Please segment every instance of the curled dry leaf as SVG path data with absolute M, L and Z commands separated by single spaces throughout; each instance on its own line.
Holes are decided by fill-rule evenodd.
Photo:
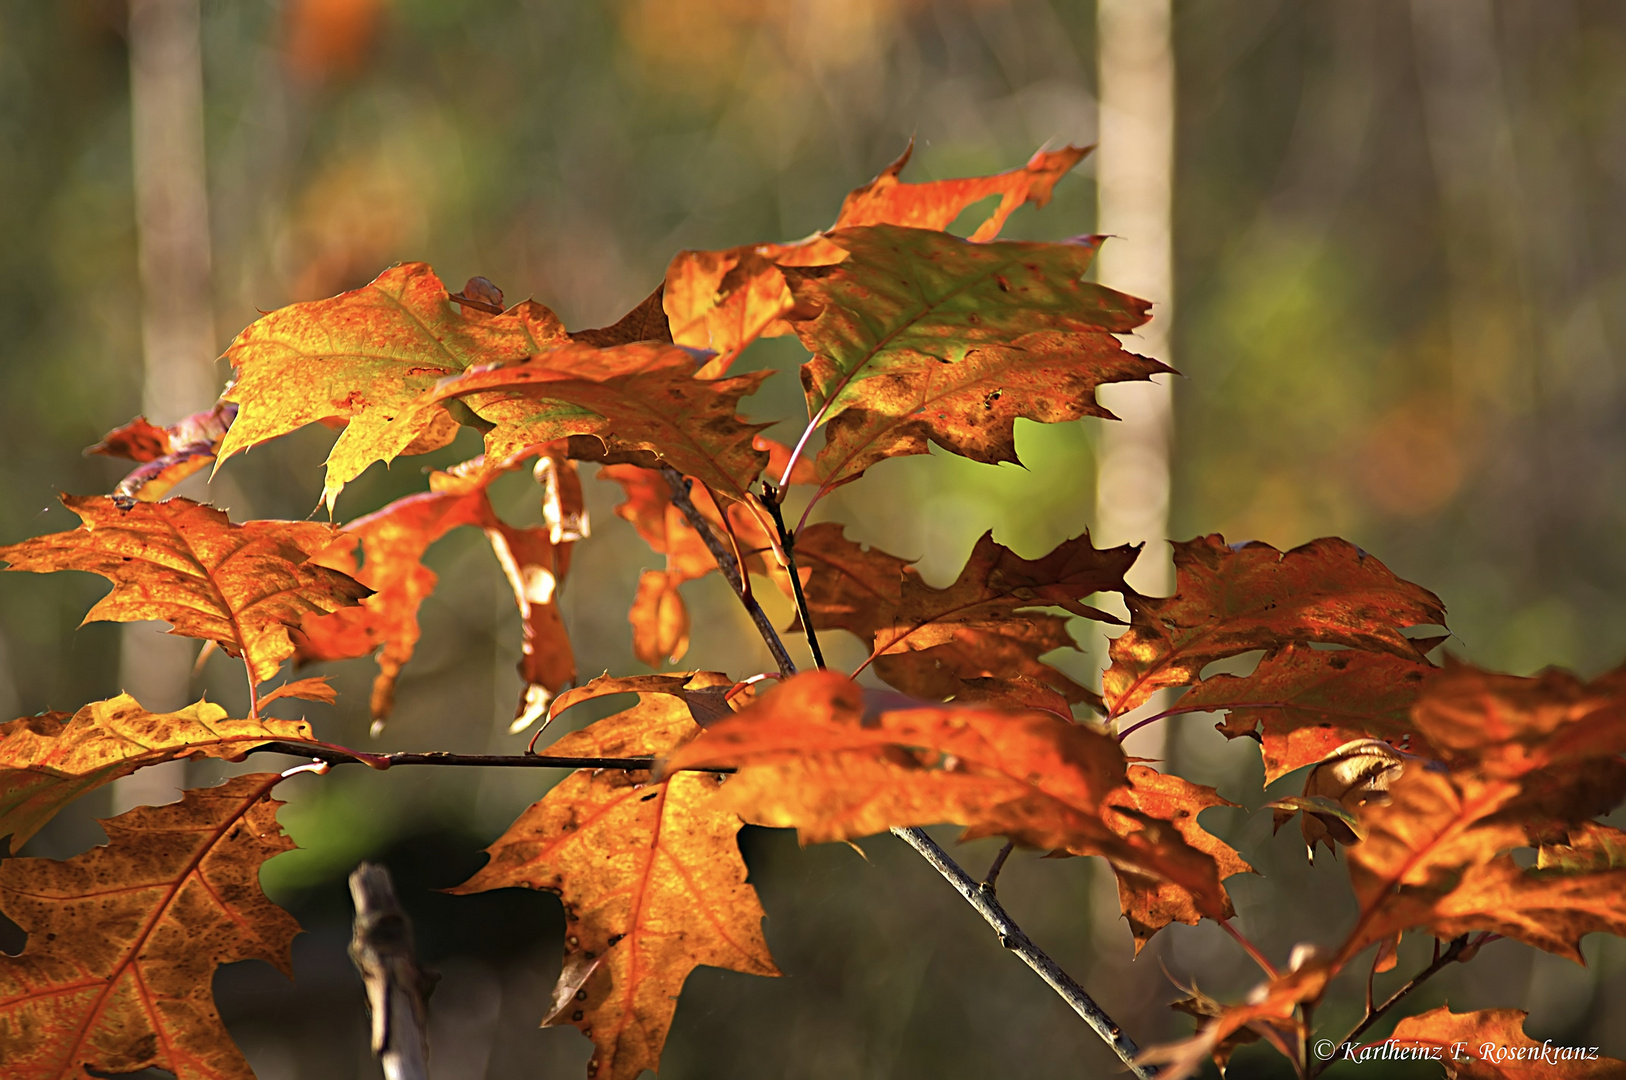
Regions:
M 1130 629 L 1111 643 L 1112 664 L 1103 678 L 1103 696 L 1113 716 L 1122 716 L 1144 703 L 1159 689 L 1196 684 L 1203 668 L 1215 661 L 1259 649 L 1278 649 L 1295 642 L 1321 642 L 1422 661 L 1427 650 L 1400 632 L 1408 626 L 1444 623 L 1444 608 L 1435 594 L 1396 577 L 1382 563 L 1346 541 L 1326 537 L 1284 553 L 1258 542 L 1229 546 L 1216 534 L 1173 545 L 1178 591 L 1169 598 L 1126 597 L 1132 616 Z
M 595 1043 L 589 1074 L 600 1080 L 628 1080 L 657 1067 L 680 991 L 691 970 L 704 964 L 757 975 L 779 975 L 760 931 L 763 912 L 738 851 L 736 835 L 743 822 L 714 799 L 720 777 L 685 772 L 657 782 L 644 772 L 577 770 L 525 812 L 488 851 L 492 861 L 453 892 L 464 894 L 517 885 L 558 894 L 566 913 L 566 954 L 548 1023 L 573 1023 Z M 623 756 L 665 754 L 700 730 L 681 697 L 649 692 L 633 708 L 564 737 L 550 749 L 561 754 Z
M 1523 1027 L 1528 1014 L 1522 1010 L 1496 1009 L 1454 1014 L 1446 1005 L 1400 1021 L 1384 1044 L 1395 1048 L 1414 1048 L 1430 1059 L 1443 1062 L 1448 1080 L 1618 1080 L 1626 1076 L 1626 1061 L 1593 1056 L 1592 1048 L 1557 1046 L 1550 1040 L 1538 1043 L 1526 1034 Z
M 1273 802 L 1275 830 L 1290 821 L 1295 812 L 1302 811 L 1301 827 L 1309 859 L 1313 862 L 1317 844 L 1323 842 L 1336 857 L 1338 844 L 1352 845 L 1365 837 L 1358 823 L 1362 808 L 1386 801 L 1390 785 L 1399 777 L 1408 758 L 1380 740 L 1358 739 L 1341 746 L 1315 765 L 1306 777 L 1302 798 L 1289 798 Z
M 652 293 L 613 325 L 602 328 L 574 331 L 569 333 L 570 340 L 598 348 L 602 348 L 642 341 L 673 342 L 673 336 L 663 307 L 665 286 L 659 284 Z
M 230 719 L 222 707 L 203 701 L 171 713 L 150 713 L 126 693 L 109 700 L 88 704 L 71 716 L 53 712 L 0 724 L 0 836 L 11 835 L 11 851 L 16 851 L 63 807 L 80 796 L 147 766 L 181 758 L 202 757 L 237 760 L 256 747 L 272 741 L 320 746 L 305 720 Z
M 372 591 L 351 576 L 311 560 L 335 538 L 331 527 L 311 522 L 253 521 L 236 526 L 222 511 L 181 498 L 122 508 L 110 497 L 64 495 L 61 501 L 83 519 L 80 528 L 0 548 L 0 557 L 11 569 L 40 573 L 71 569 L 99 573 L 115 585 L 85 616 L 84 622 L 163 620 L 173 625 L 170 633 L 213 640 L 229 654 L 243 658 L 256 684 L 271 678 L 295 649 L 288 633 L 308 614 L 324 614 L 355 605 Z
M 563 326 L 551 311 L 528 300 L 497 316 L 469 306 L 455 307 L 444 285 L 426 263 L 405 263 L 385 271 L 367 286 L 326 300 L 294 304 L 265 315 L 245 329 L 226 351 L 237 378 L 224 397 L 241 408 L 220 449 L 220 460 L 314 422 L 332 419 L 347 423 L 328 457 L 324 497 L 330 510 L 341 488 L 375 462 L 388 462 L 401 453 L 424 453 L 450 443 L 458 424 L 442 405 L 426 397 L 438 381 L 474 365 L 515 360 L 569 342 Z
M 15 1080 L 67 1080 L 91 1069 L 118 1074 L 158 1067 L 182 1080 L 252 1080 L 253 1074 L 215 1011 L 211 981 L 218 966 L 243 960 L 263 959 L 291 978 L 291 941 L 300 930 L 294 919 L 264 896 L 258 880 L 263 862 L 294 847 L 275 820 L 278 802 L 269 796 L 278 774 L 247 774 L 210 789 L 188 791 L 180 803 L 138 808 L 101 823 L 110 842 L 64 862 L 34 858 L 9 859 L 0 865 L 0 909 L 30 935 L 21 955 L 0 957 L 0 1045 L 5 1048 L 6 1076 Z
M 636 595 L 629 616 L 633 631 L 633 649 L 635 657 L 648 666 L 658 668 L 666 664 L 679 662 L 688 650 L 690 627 L 689 613 L 675 582 L 663 571 L 644 571 L 641 575 Z
M 87 449 L 85 453 L 125 458 L 141 464 L 119 483 L 112 494 L 115 499 L 151 502 L 161 499 L 183 480 L 213 463 L 225 434 L 235 418 L 239 406 L 229 402 L 220 402 L 210 409 L 190 415 L 166 428 L 157 427 L 141 417 L 107 434 L 101 441 Z

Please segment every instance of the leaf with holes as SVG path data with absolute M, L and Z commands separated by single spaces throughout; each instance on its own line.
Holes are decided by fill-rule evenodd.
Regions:
M 263 959 L 291 978 L 291 941 L 300 929 L 291 916 L 265 898 L 258 881 L 263 862 L 294 847 L 275 820 L 279 803 L 268 795 L 281 778 L 278 774 L 247 774 L 216 787 L 189 791 L 179 804 L 138 808 L 102 823 L 110 842 L 66 861 L 22 857 L 0 863 L 0 909 L 30 935 L 21 955 L 0 957 L 0 1040 L 10 1080 L 65 1080 L 86 1075 L 87 1068 L 120 1074 L 153 1067 L 168 1070 L 180 1080 L 252 1080 L 253 1073 L 225 1029 L 213 1004 L 212 979 L 218 966 L 243 960 Z

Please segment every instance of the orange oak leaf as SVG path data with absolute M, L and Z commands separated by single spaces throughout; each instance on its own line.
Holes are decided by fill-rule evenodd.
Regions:
M 1206 664 L 1256 649 L 1277 649 L 1294 642 L 1325 642 L 1422 661 L 1425 650 L 1400 632 L 1407 626 L 1444 623 L 1444 608 L 1436 595 L 1395 576 L 1383 564 L 1346 541 L 1325 537 L 1284 553 L 1258 542 L 1229 547 L 1219 535 L 1212 535 L 1173 545 L 1178 591 L 1166 599 L 1126 596 L 1132 614 L 1131 629 L 1114 640 L 1109 651 L 1113 663 L 1103 678 L 1103 696 L 1112 716 L 1121 716 L 1142 704 L 1161 688 L 1194 684 Z
M 976 544 L 957 580 L 945 589 L 930 587 L 906 561 L 845 539 L 839 525 L 823 524 L 806 528 L 796 543 L 797 565 L 808 573 L 804 588 L 815 629 L 845 629 L 871 642 L 877 674 L 899 689 L 922 698 L 943 698 L 956 693 L 963 679 L 1031 677 L 1053 688 L 1070 702 L 1093 701 L 1095 695 L 1038 658 L 1056 648 L 1076 648 L 1063 617 L 1030 610 L 1054 605 L 1078 616 L 1111 621 L 1111 617 L 1081 602 L 1094 592 L 1128 589 L 1122 578 L 1139 551 L 1133 546 L 1095 549 L 1086 535 L 1066 541 L 1036 561 L 1020 558 L 986 534 Z
M 336 702 L 337 694 L 335 688 L 330 685 L 326 676 L 303 678 L 289 681 L 260 696 L 259 703 L 262 708 L 270 702 L 284 698 L 294 698 L 330 704 Z
M 1390 1037 L 1372 1047 L 1416 1048 L 1420 1057 L 1442 1062 L 1449 1080 L 1620 1080 L 1626 1076 L 1626 1061 L 1598 1056 L 1596 1048 L 1556 1045 L 1550 1040 L 1538 1043 L 1523 1031 L 1527 1013 L 1521 1010 L 1495 1009 L 1453 1014 L 1447 1005 L 1399 1021 Z M 1351 1052 L 1355 1058 L 1364 1047 Z
M 487 365 L 444 381 L 432 395 L 434 402 L 460 397 L 481 417 L 497 426 L 486 434 L 487 456 L 500 461 L 535 445 L 575 436 L 596 436 L 608 455 L 637 454 L 669 464 L 729 499 L 743 499 L 746 486 L 759 474 L 767 456 L 753 447 L 753 436 L 767 424 L 749 424 L 735 415 L 739 400 L 756 389 L 771 372 L 763 371 L 727 379 L 703 380 L 694 377 L 701 363 L 695 351 L 659 342 L 640 342 L 600 349 L 574 342 L 505 364 Z
M 340 489 L 376 461 L 388 462 L 401 453 L 421 453 L 448 444 L 455 435 L 457 423 L 443 406 L 418 400 L 442 379 L 474 365 L 514 360 L 567 342 L 564 328 L 553 313 L 529 300 L 497 316 L 470 305 L 455 306 L 444 285 L 426 263 L 405 263 L 385 271 L 367 286 L 326 300 L 294 304 L 265 315 L 245 329 L 226 351 L 237 377 L 224 399 L 241 407 L 220 449 L 220 460 L 314 422 L 331 419 L 349 422 L 328 456 L 324 497 L 330 510 Z
M 930 443 L 982 462 L 1016 461 L 1013 424 L 1019 417 L 1048 423 L 1109 414 L 1094 402 L 1094 388 L 1104 382 L 1143 379 L 1168 367 L 1125 352 L 1114 336 L 1146 322 L 1148 303 L 1082 280 L 1096 249 L 1095 240 L 1055 244 L 1017 242 L 971 243 L 940 232 L 885 226 L 837 230 L 829 239 L 851 253 L 840 265 L 792 274 L 796 301 L 821 313 L 793 325 L 813 357 L 802 369 L 810 424 L 830 424 L 816 463 L 823 491 L 848 482 L 885 456 L 927 453 Z
M 235 761 L 256 747 L 272 741 L 320 746 L 305 720 L 231 719 L 221 707 L 202 701 L 172 713 L 150 713 L 125 693 L 112 699 L 88 704 L 72 715 L 49 713 L 0 724 L 0 836 L 11 834 L 11 851 L 16 851 L 64 806 L 84 794 L 146 766 L 180 758 L 209 757 Z
M 794 308 L 796 302 L 780 268 L 762 255 L 748 249 L 740 248 L 719 251 L 684 251 L 675 256 L 667 270 L 662 303 L 670 328 L 670 339 L 683 346 L 710 351 L 717 354 L 700 369 L 698 377 L 706 379 L 722 377 L 742 351 Z
M 1204 829 L 1196 819 L 1204 809 L 1237 805 L 1219 797 L 1214 789 L 1134 763 L 1128 767 L 1127 785 L 1110 796 L 1106 822 L 1121 834 L 1130 835 L 1157 821 L 1175 829 L 1189 847 L 1211 861 L 1222 881 L 1235 874 L 1254 872 L 1233 848 Z M 1176 921 L 1195 926 L 1204 915 L 1199 899 L 1176 881 L 1149 879 L 1125 867 L 1116 867 L 1122 913 L 1132 929 L 1137 955 L 1155 932 Z M 1224 907 L 1225 918 L 1234 914 L 1227 894 Z M 1199 861 L 1194 872 L 1200 878 L 1203 869 Z
M 308 613 L 326 613 L 354 605 L 371 590 L 348 575 L 311 561 L 335 536 L 328 526 L 310 522 L 262 521 L 232 524 L 223 511 L 182 498 L 122 508 L 108 496 L 64 496 L 61 501 L 83 519 L 77 530 L 39 537 L 0 549 L 0 557 L 11 569 L 41 573 L 67 569 L 90 571 L 111 579 L 115 587 L 86 614 L 84 622 L 164 619 L 174 627 L 169 633 L 213 640 L 231 655 L 243 658 L 256 684 L 269 679 L 295 650 L 288 633 Z
M 669 662 L 677 663 L 688 650 L 690 627 L 689 613 L 676 584 L 663 571 L 643 571 L 629 617 L 633 630 L 633 649 L 635 657 L 648 666 L 658 668 Z
M 167 428 L 157 427 L 141 417 L 107 434 L 101 441 L 87 449 L 85 453 L 125 458 L 141 464 L 118 484 L 113 493 L 115 499 L 151 502 L 162 498 L 180 482 L 212 464 L 225 434 L 237 414 L 237 405 L 222 401 L 211 409 L 190 415 Z
M 1614 869 L 1626 869 L 1626 831 L 1593 822 L 1587 822 L 1568 830 L 1562 843 L 1544 844 L 1538 850 L 1536 868 L 1546 870 L 1551 869 L 1569 872 Z
M 1156 1074 L 1160 1080 L 1182 1080 L 1198 1074 L 1209 1057 L 1219 1058 L 1228 1045 L 1235 1046 L 1237 1033 L 1249 1030 L 1266 1039 L 1290 1059 L 1296 1057 L 1296 1043 L 1305 1031 L 1300 1006 L 1320 999 L 1338 968 L 1326 954 L 1312 953 L 1299 959 L 1297 966 L 1254 988 L 1244 1003 L 1217 1006 L 1206 1014 L 1214 1016 L 1189 1039 L 1146 1048 L 1134 1059 L 1141 1065 L 1165 1064 Z
M 180 803 L 136 809 L 102 822 L 110 843 L 63 862 L 30 857 L 0 863 L 0 909 L 30 935 L 21 955 L 0 957 L 0 1045 L 5 1048 L 5 1074 L 14 1080 L 62 1080 L 86 1075 L 87 1068 L 121 1074 L 151 1067 L 168 1070 L 182 1080 L 251 1080 L 253 1074 L 229 1036 L 214 1007 L 211 980 L 218 966 L 242 960 L 262 959 L 291 977 L 290 941 L 300 930 L 294 919 L 264 896 L 258 880 L 263 862 L 294 847 L 275 820 L 278 803 L 268 793 L 282 778 L 275 773 L 238 776 L 215 788 L 189 791 Z
M 560 895 L 567 919 L 565 960 L 547 1024 L 573 1023 L 596 1044 L 588 1074 L 599 1080 L 630 1080 L 646 1069 L 657 1069 L 680 991 L 691 970 L 702 964 L 763 976 L 779 975 L 761 932 L 762 909 L 736 845 L 741 819 L 719 807 L 713 797 L 721 778 L 703 773 L 682 773 L 658 782 L 643 772 L 581 770 L 572 774 L 529 809 L 488 849 L 492 861 L 452 892 L 463 894 L 519 885 Z M 599 756 L 664 754 L 699 731 L 683 700 L 667 693 L 640 694 L 639 705 L 562 738 L 549 749 L 554 753 Z
M 1411 723 L 1410 712 L 1428 680 L 1439 672 L 1431 663 L 1390 654 L 1352 650 L 1317 650 L 1305 644 L 1291 643 L 1261 659 L 1255 671 L 1245 676 L 1218 674 L 1201 681 L 1179 699 L 1175 712 L 1226 711 L 1228 716 L 1215 727 L 1229 738 L 1252 737 L 1262 742 L 1267 784 L 1305 765 L 1320 761 L 1344 744 L 1363 738 L 1385 739 L 1401 751 L 1436 756 L 1424 735 Z
M 1104 857 L 1143 876 L 1181 883 L 1203 913 L 1219 918 L 1228 905 L 1213 858 L 1187 844 L 1179 832 L 1132 808 L 1107 811 L 1105 803 L 1125 779 L 1125 759 L 1114 738 L 1042 711 L 952 705 L 901 709 L 870 708 L 862 687 L 836 672 L 812 671 L 786 681 L 731 718 L 721 720 L 668 758 L 665 770 L 729 766 L 741 770 L 723 786 L 719 801 L 752 823 L 797 828 L 803 843 L 851 839 L 895 827 L 951 822 L 967 826 L 963 839 L 1002 834 L 1025 845 Z

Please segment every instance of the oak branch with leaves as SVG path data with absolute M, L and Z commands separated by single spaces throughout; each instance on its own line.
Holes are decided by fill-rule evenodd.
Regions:
M 796 829 L 805 843 L 899 833 L 1139 1076 L 1175 1080 L 1264 1039 L 1309 1078 L 1315 1037 L 1354 1044 L 1422 981 L 1502 937 L 1577 960 L 1585 933 L 1626 933 L 1626 834 L 1597 821 L 1626 796 L 1626 675 L 1512 677 L 1436 659 L 1442 602 L 1347 542 L 1326 538 L 1287 552 L 1210 536 L 1175 544 L 1176 595 L 1145 598 L 1125 584 L 1139 551 L 1075 538 L 1030 561 L 984 535 L 951 585 L 931 587 L 906 559 L 857 544 L 813 509 L 880 460 L 941 450 L 985 462 L 1016 462 L 1013 423 L 1106 417 L 1094 389 L 1169 371 L 1119 341 L 1148 318 L 1149 304 L 1084 279 L 1100 240 L 1001 242 L 1000 226 L 1024 202 L 1041 204 L 1086 151 L 1068 146 L 995 176 L 916 184 L 899 179 L 908 154 L 846 199 L 832 228 L 799 242 L 678 253 L 655 292 L 613 327 L 573 331 L 533 300 L 510 307 L 484 278 L 451 294 L 426 264 L 393 266 L 363 289 L 265 314 L 228 347 L 235 378 L 214 410 L 162 429 L 139 418 L 92 449 L 138 462 L 112 495 L 64 495 L 81 527 L 0 548 L 13 571 L 91 570 L 114 583 L 86 620 L 161 620 L 242 660 L 251 692 L 247 718 L 207 703 L 155 714 L 127 696 L 0 725 L 0 831 L 14 852 L 69 802 L 138 769 L 176 759 L 280 751 L 313 759 L 290 773 L 248 774 L 107 820 L 108 844 L 66 861 L 15 857 L 0 863 L 0 909 L 29 935 L 20 955 L 0 957 L 0 1053 L 8 1078 L 46 1080 L 159 1067 L 185 1080 L 251 1076 L 214 1009 L 210 980 L 218 965 L 259 957 L 287 971 L 296 923 L 260 891 L 260 865 L 292 846 L 277 823 L 275 789 L 285 776 L 351 764 L 574 769 L 508 828 L 458 894 L 518 886 L 557 894 L 570 926 L 558 988 L 537 1014 L 592 1039 L 591 1077 L 627 1080 L 657 1066 L 684 980 L 697 965 L 776 975 L 736 837 L 743 823 Z M 525 755 L 365 752 L 321 741 L 308 723 L 263 716 L 273 698 L 333 699 L 324 679 L 271 680 L 300 661 L 376 658 L 371 716 L 381 732 L 437 577 L 421 561 L 428 546 L 461 526 L 482 531 L 512 588 L 524 631 L 515 731 L 538 728 Z M 1193 991 L 1175 1005 L 1199 1019 L 1190 1039 L 1142 1050 L 999 906 L 993 880 L 1012 846 L 1107 861 L 1136 950 L 1168 924 L 1217 920 L 1260 976 L 1246 1000 L 1224 1003 Z M 1197 820 L 1220 793 L 1124 756 L 1129 730 L 1194 711 L 1223 713 L 1220 731 L 1259 745 L 1270 781 L 1309 765 L 1304 794 L 1273 803 L 1280 825 L 1297 815 L 1307 844 L 1344 852 L 1359 913 L 1343 934 L 1275 963 L 1237 927 L 1225 879 L 1252 868 Z M 682 660 L 692 632 L 680 585 L 719 569 L 761 633 L 779 670 L 605 676 L 582 684 L 557 599 L 576 545 L 588 538 L 578 462 L 624 489 L 618 512 L 665 562 L 641 577 L 630 610 L 636 658 L 653 667 Z M 217 509 L 166 494 L 184 477 L 318 421 L 342 430 L 326 463 L 325 503 L 371 464 L 446 447 L 463 425 L 483 433 L 483 456 L 429 476 L 427 489 L 344 524 L 230 520 Z M 773 372 L 728 373 L 758 337 L 799 338 L 808 423 L 794 446 L 770 441 L 738 409 Z M 1433 935 L 1435 959 L 1346 1033 L 1315 1028 L 1315 1007 L 1340 971 L 1393 969 L 1404 933 Z M 1516 1010 L 1435 1011 L 1401 1021 L 1390 1046 L 1532 1048 Z M 1073 644 L 1068 619 L 1118 623 L 1091 600 L 1115 593 L 1131 612 L 1099 687 L 1084 686 L 1041 658 Z M 981 882 L 920 830 L 943 822 L 1008 844 Z M 540 484 L 544 524 L 518 528 L 495 513 L 489 485 L 524 467 Z M 583 700 L 632 692 L 636 705 L 541 747 L 550 720 Z M 852 633 L 871 651 L 855 673 L 826 670 L 818 635 Z M 1521 1059 L 1482 1058 L 1473 1051 L 1445 1064 L 1454 1077 L 1532 1076 Z M 1542 1076 L 1626 1076 L 1626 1063 L 1543 1061 Z M 759 588 L 781 589 L 798 611 L 790 631 L 775 627 L 755 598 Z M 965 208 L 997 194 L 998 208 L 965 240 L 946 231 Z M 1252 674 L 1201 676 L 1215 661 L 1265 650 Z M 1172 705 L 1131 725 L 1124 718 L 1155 699 Z

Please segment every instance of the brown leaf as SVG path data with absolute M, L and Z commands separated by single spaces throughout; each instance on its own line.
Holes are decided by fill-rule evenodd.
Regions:
M 602 348 L 642 341 L 673 342 L 673 336 L 663 307 L 665 285 L 658 285 L 650 295 L 620 320 L 608 327 L 569 332 L 570 339 L 586 345 Z
M 637 659 L 648 666 L 656 668 L 680 661 L 688 650 L 690 627 L 689 613 L 675 582 L 663 571 L 643 571 L 629 617 L 633 630 L 633 651 Z
M 1389 788 L 1401 774 L 1407 758 L 1379 739 L 1357 739 L 1336 748 L 1313 768 L 1306 777 L 1302 798 L 1284 799 L 1271 804 L 1275 808 L 1274 825 L 1278 831 L 1298 810 L 1303 812 L 1301 826 L 1309 859 L 1313 863 L 1317 844 L 1324 841 L 1335 857 L 1340 843 L 1351 846 L 1365 837 L 1358 824 L 1362 808 L 1386 801 Z
M 1617 1059 L 1593 1057 L 1591 1048 L 1556 1046 L 1550 1041 L 1539 1044 L 1524 1033 L 1523 1026 L 1528 1014 L 1521 1010 L 1497 1009 L 1455 1014 L 1446 1005 L 1400 1021 L 1385 1043 L 1391 1046 L 1416 1048 L 1444 1064 L 1446 1076 L 1452 1080 L 1596 1080 L 1626 1078 L 1626 1063 Z
M 931 587 L 904 559 L 845 540 L 839 525 L 821 524 L 806 528 L 796 542 L 797 565 L 809 574 L 804 587 L 815 629 L 846 629 L 873 644 L 877 674 L 901 690 L 922 698 L 943 698 L 957 692 L 964 679 L 1028 677 L 1043 682 L 1071 702 L 1094 701 L 1093 694 L 1038 658 L 1056 648 L 1076 648 L 1063 617 L 1030 610 L 1053 605 L 1086 618 L 1112 619 L 1081 600 L 1095 592 L 1127 589 L 1122 577 L 1137 555 L 1134 546 L 1095 550 L 1087 535 L 1066 541 L 1038 560 L 1023 560 L 985 534 L 976 544 L 957 580 L 944 590 Z
M 631 452 L 652 454 L 729 499 L 743 499 L 745 487 L 758 476 L 767 457 L 751 445 L 756 432 L 769 425 L 745 423 L 735 414 L 740 398 L 755 391 L 769 374 L 767 370 L 727 379 L 703 380 L 694 377 L 700 364 L 693 350 L 654 342 L 641 342 L 601 349 L 573 342 L 505 364 L 489 365 L 443 382 L 432 396 L 436 402 L 460 396 L 481 417 L 497 426 L 486 435 L 487 455 L 496 460 L 508 459 L 534 445 L 574 436 L 595 436 L 610 455 Z
M 631 692 L 638 694 L 640 702 L 648 702 L 651 695 L 666 695 L 678 698 L 687 705 L 689 718 L 702 727 L 731 714 L 733 710 L 723 697 L 734 685 L 732 678 L 724 673 L 702 671 L 625 677 L 599 676 L 583 686 L 568 690 L 558 696 L 549 706 L 548 723 L 576 704 L 608 695 Z M 635 718 L 640 725 L 644 724 L 647 713 L 638 713 Z
M 323 614 L 354 605 L 371 591 L 348 575 L 310 560 L 333 540 L 333 529 L 313 522 L 253 521 L 234 526 L 222 511 L 181 498 L 122 509 L 109 497 L 64 495 L 61 501 L 83 519 L 78 530 L 39 537 L 0 549 L 10 569 L 40 573 L 66 569 L 91 571 L 112 580 L 115 587 L 86 614 L 84 621 L 168 620 L 174 634 L 213 640 L 233 656 L 243 657 L 256 683 L 268 680 L 295 650 L 288 633 L 308 613 Z
M 268 741 L 318 744 L 305 720 L 230 719 L 221 707 L 202 701 L 172 713 L 149 713 L 126 693 L 112 699 L 88 704 L 71 717 L 63 713 L 49 713 L 0 724 L 0 836 L 11 834 L 11 851 L 16 851 L 63 807 L 84 794 L 147 766 L 182 758 L 210 757 L 233 761 Z
M 1443 606 L 1434 594 L 1396 577 L 1374 558 L 1344 540 L 1324 538 L 1283 553 L 1261 542 L 1228 547 L 1221 536 L 1212 535 L 1173 545 L 1178 591 L 1169 598 L 1127 597 L 1132 615 L 1131 629 L 1111 643 L 1112 665 L 1103 677 L 1103 695 L 1112 716 L 1121 716 L 1142 704 L 1161 688 L 1194 684 L 1208 663 L 1257 649 L 1277 649 L 1294 642 L 1322 642 L 1423 661 L 1423 650 L 1400 632 L 1403 627 L 1444 622 Z
M 405 263 L 385 271 L 367 286 L 329 299 L 290 305 L 260 318 L 238 336 L 226 353 L 237 374 L 224 399 L 242 407 L 220 449 L 220 459 L 328 417 L 349 422 L 328 456 L 324 496 L 330 511 L 340 489 L 370 465 L 408 451 L 425 452 L 448 443 L 457 427 L 441 404 L 420 399 L 442 379 L 474 365 L 517 360 L 568 341 L 562 323 L 544 307 L 527 300 L 502 315 L 455 309 L 446 289 L 426 263 Z
M 1254 672 L 1246 676 L 1219 674 L 1202 680 L 1177 701 L 1179 712 L 1227 710 L 1227 718 L 1215 727 L 1229 738 L 1253 736 L 1262 742 L 1266 785 L 1301 766 L 1322 760 L 1344 744 L 1363 738 L 1382 739 L 1404 751 L 1432 757 L 1436 754 L 1410 720 L 1410 712 L 1427 680 L 1439 672 L 1432 664 L 1389 654 L 1352 650 L 1320 650 L 1294 642 L 1263 658 Z
M 214 1009 L 211 981 L 218 966 L 243 960 L 262 959 L 291 977 L 290 942 L 299 929 L 292 917 L 265 898 L 258 881 L 263 862 L 294 846 L 274 819 L 279 803 L 268 795 L 281 776 L 249 773 L 211 789 L 188 791 L 180 803 L 135 809 L 102 823 L 110 842 L 64 862 L 30 857 L 0 863 L 0 908 L 30 936 L 20 956 L 0 956 L 0 1044 L 5 1047 L 6 1075 L 17 1080 L 54 1080 L 85 1075 L 85 1068 L 120 1074 L 151 1067 L 169 1070 L 181 1080 L 252 1080 L 253 1075 Z
M 1252 1044 L 1260 1039 L 1259 1033 L 1247 1027 L 1242 1027 L 1213 1044 L 1210 1055 L 1223 1078 L 1226 1074 L 1230 1058 L 1239 1046 Z M 1216 1019 L 1224 1015 L 1225 1007 L 1193 986 L 1188 992 L 1188 997 L 1171 1003 L 1171 1008 L 1202 1020 Z
M 1253 873 L 1253 869 L 1234 849 L 1205 830 L 1196 820 L 1203 809 L 1238 805 L 1219 797 L 1214 789 L 1134 763 L 1128 767 L 1127 785 L 1110 796 L 1106 823 L 1125 836 L 1147 828 L 1151 821 L 1168 823 L 1192 850 L 1211 860 L 1221 881 L 1237 873 Z M 1149 879 L 1127 868 L 1116 868 L 1121 909 L 1132 930 L 1137 955 L 1153 934 L 1173 921 L 1195 926 L 1204 915 L 1200 899 L 1176 881 Z M 1224 901 L 1225 918 L 1234 914 L 1227 894 Z M 1200 862 L 1194 876 L 1202 876 Z
M 574 773 L 527 810 L 489 850 L 491 862 L 453 892 L 463 894 L 517 885 L 559 894 L 566 913 L 566 951 L 554 1008 L 546 1022 L 572 1023 L 592 1039 L 596 1048 L 588 1073 L 600 1080 L 630 1080 L 645 1069 L 656 1069 L 681 989 L 690 972 L 701 963 L 757 975 L 778 975 L 759 927 L 764 915 L 735 842 L 741 819 L 719 807 L 714 796 L 721 778 L 701 773 L 683 773 L 655 782 L 647 773 L 585 770 Z M 558 753 L 592 755 L 662 754 L 699 731 L 681 698 L 654 693 L 630 709 L 563 738 L 551 749 Z

